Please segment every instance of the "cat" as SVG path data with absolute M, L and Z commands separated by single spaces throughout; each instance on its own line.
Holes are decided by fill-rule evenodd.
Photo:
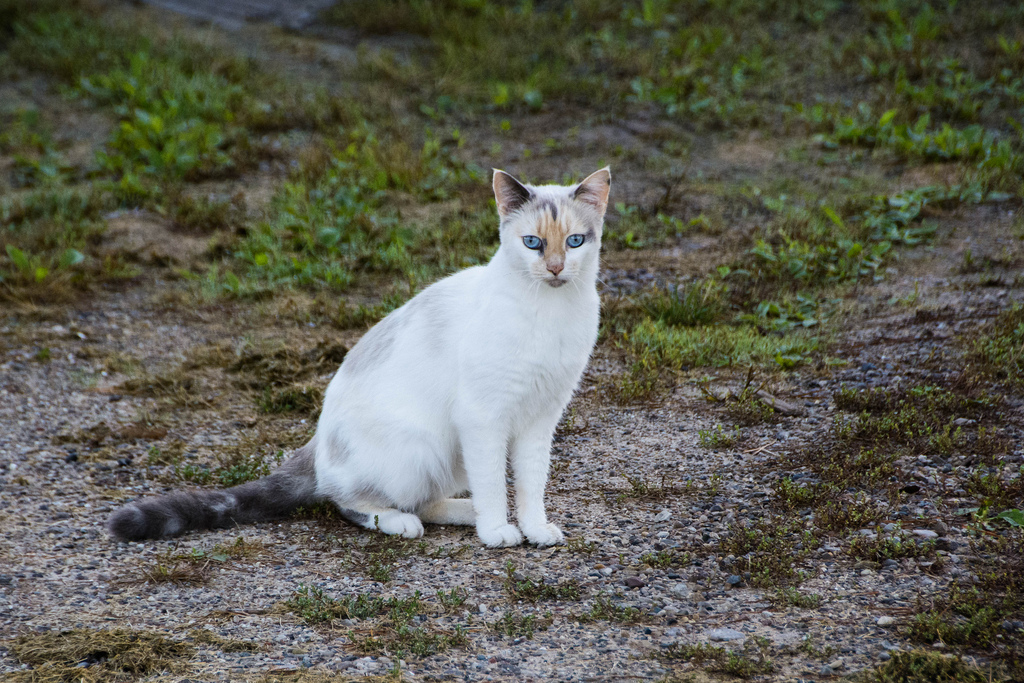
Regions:
M 423 523 L 475 526 L 479 540 L 488 547 L 515 546 L 526 540 L 543 547 L 565 542 L 560 528 L 548 521 L 545 504 L 551 442 L 557 423 L 577 386 L 597 340 L 599 316 L 597 281 L 602 230 L 610 189 L 610 170 L 605 167 L 572 186 L 524 184 L 499 169 L 493 172 L 493 187 L 500 223 L 500 246 L 487 265 L 465 269 L 430 286 L 375 325 L 349 351 L 327 389 L 315 436 L 267 477 L 220 491 L 183 491 L 130 503 L 112 514 L 107 528 L 117 539 L 135 541 L 283 517 L 298 507 L 331 500 L 347 520 L 365 528 L 414 539 L 423 535 Z M 505 468 L 512 464 L 518 526 L 509 523 Z M 471 498 L 455 498 L 469 491 Z

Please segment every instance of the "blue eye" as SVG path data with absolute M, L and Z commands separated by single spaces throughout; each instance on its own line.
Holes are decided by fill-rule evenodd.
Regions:
M 566 239 L 566 243 L 569 247 L 574 248 L 578 248 L 583 244 L 585 240 L 585 236 L 582 234 L 572 234 Z
M 536 236 L 531 235 L 523 236 L 523 242 L 526 247 L 532 250 L 536 250 L 541 248 L 542 243 L 540 238 Z

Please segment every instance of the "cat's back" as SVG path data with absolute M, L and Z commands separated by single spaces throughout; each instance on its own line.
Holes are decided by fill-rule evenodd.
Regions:
M 429 286 L 401 307 L 392 312 L 368 331 L 348 353 L 338 375 L 353 380 L 383 372 L 401 372 L 409 365 L 416 367 L 423 359 L 431 359 L 432 363 L 442 362 L 454 349 L 453 341 L 457 339 L 475 305 L 483 267 L 474 267 L 460 271 Z

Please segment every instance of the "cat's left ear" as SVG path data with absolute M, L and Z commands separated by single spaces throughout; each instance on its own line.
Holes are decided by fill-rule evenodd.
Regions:
M 602 217 L 604 216 L 610 191 L 610 168 L 606 167 L 591 174 L 578 185 L 573 193 L 573 197 L 578 200 L 591 205 L 599 212 Z

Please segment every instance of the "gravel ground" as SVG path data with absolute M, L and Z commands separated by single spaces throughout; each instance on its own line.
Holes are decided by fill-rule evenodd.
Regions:
M 468 529 L 428 527 L 424 546 L 396 558 L 387 584 L 369 578 L 360 551 L 378 537 L 336 522 L 308 519 L 193 535 L 174 541 L 128 544 L 113 543 L 102 528 L 108 513 L 124 500 L 177 487 L 166 466 L 145 464 L 151 448 L 181 448 L 187 461 L 206 462 L 224 449 L 260 441 L 299 440 L 312 429 L 308 418 L 262 416 L 222 369 L 199 369 L 192 408 L 126 393 L 112 359 L 133 358 L 154 376 L 214 347 L 243 343 L 249 331 L 242 311 L 220 308 L 163 311 L 144 289 L 97 298 L 69 313 L 36 309 L 9 316 L 0 331 L 1 462 L 0 639 L 50 629 L 128 627 L 180 634 L 197 627 L 260 645 L 256 652 L 229 653 L 202 647 L 191 663 L 193 675 L 216 679 L 309 667 L 359 675 L 387 673 L 396 663 L 386 655 L 364 656 L 352 642 L 369 625 L 345 619 L 312 628 L 280 605 L 302 585 L 317 585 L 328 595 L 410 596 L 418 590 L 430 606 L 438 589 L 468 590 L 466 603 L 443 616 L 425 617 L 435 629 L 463 626 L 470 636 L 467 647 L 404 662 L 403 674 L 411 680 L 650 680 L 666 675 L 667 667 L 654 656 L 674 643 L 714 642 L 732 648 L 760 643 L 776 663 L 775 680 L 815 680 L 876 665 L 894 648 L 908 647 L 894 626 L 958 575 L 965 538 L 949 516 L 959 500 L 938 500 L 930 487 L 942 465 L 923 458 L 911 471 L 924 485 L 891 519 L 941 541 L 950 561 L 938 576 L 911 560 L 855 563 L 843 552 L 843 538 L 824 543 L 801 563 L 809 577 L 799 590 L 824 597 L 819 610 L 777 607 L 771 591 L 754 589 L 732 571 L 717 544 L 735 523 L 752 524 L 768 512 L 782 452 L 798 452 L 820 440 L 832 419 L 831 395 L 838 385 L 883 386 L 924 372 L 913 360 L 948 352 L 949 336 L 970 328 L 1002 304 L 1006 291 L 959 292 L 940 318 L 917 324 L 913 312 L 867 316 L 843 337 L 835 355 L 850 361 L 837 372 L 794 376 L 774 389 L 798 415 L 744 429 L 740 443 L 716 450 L 700 447 L 697 433 L 723 421 L 695 387 L 685 384 L 657 404 L 624 407 L 606 399 L 605 380 L 617 361 L 599 353 L 556 441 L 549 508 L 573 542 L 568 548 L 483 550 Z M 240 535 L 260 553 L 213 563 L 204 586 L 146 582 L 147 573 L 170 558 L 232 544 Z M 548 583 L 578 582 L 581 599 L 517 603 L 505 590 L 507 562 L 522 576 Z M 322 339 L 350 342 L 343 334 L 283 324 L 262 333 L 305 348 Z M 489 627 L 509 613 L 549 624 L 530 639 L 505 637 Z M 638 623 L 582 619 L 600 597 L 639 611 Z M 690 553 L 693 560 L 662 568 L 643 566 L 643 555 L 673 551 Z M 668 489 L 635 496 L 624 474 Z M 145 434 L 125 429 L 143 423 L 157 426 Z M 638 277 L 609 278 L 613 288 Z M 51 351 L 48 363 L 36 359 L 43 347 Z M 7 657 L 0 672 L 20 668 Z M 101 422 L 116 434 L 99 438 Z
M 774 587 L 756 588 L 721 542 L 777 512 L 777 482 L 784 476 L 813 486 L 817 477 L 798 457 L 828 443 L 840 386 L 861 389 L 950 380 L 963 366 L 962 345 L 996 314 L 1021 298 L 1019 243 L 1008 234 L 1013 212 L 989 204 L 945 216 L 936 246 L 908 252 L 879 284 L 858 289 L 828 326 L 827 362 L 773 378 L 766 388 L 781 403 L 769 422 L 742 427 L 737 443 L 705 448 L 700 432 L 735 423 L 723 406 L 705 399 L 701 378 L 717 393 L 743 386 L 744 372 L 700 370 L 646 404 L 621 404 L 611 390 L 623 361 L 610 343 L 600 347 L 555 442 L 548 511 L 571 541 L 558 548 L 482 549 L 469 529 L 428 526 L 423 544 L 383 545 L 380 537 L 320 515 L 139 544 L 114 543 L 103 528 L 110 511 L 127 501 L 185 486 L 180 473 L 242 453 L 264 458 L 305 441 L 315 423 L 312 414 L 264 414 L 256 407 L 261 394 L 227 369 L 244 352 L 353 344 L 360 333 L 323 328 L 289 317 L 287 299 L 251 305 L 196 303 L 180 283 L 159 281 L 150 269 L 126 290 L 105 290 L 67 306 L 13 306 L 0 312 L 0 678 L 26 668 L 8 651 L 14 638 L 64 630 L 129 628 L 194 641 L 193 628 L 254 645 L 248 651 L 199 643 L 183 669 L 157 676 L 162 680 L 241 680 L 283 675 L 357 677 L 389 674 L 398 664 L 406 680 L 531 681 L 632 681 L 694 675 L 693 680 L 719 680 L 696 663 L 665 659 L 680 645 L 709 643 L 774 663 L 757 680 L 818 681 L 869 669 L 918 644 L 908 640 L 901 629 L 913 614 L 947 592 L 950 582 L 971 577 L 964 480 L 963 459 L 907 455 L 895 475 L 908 492 L 879 524 L 831 536 L 796 561 L 800 594 L 822 598 L 817 607 L 785 606 Z M 466 631 L 467 643 L 441 653 L 396 661 L 392 650 L 371 653 L 365 638 L 382 634 L 382 619 L 335 619 L 311 626 L 284 603 L 311 585 L 337 600 L 358 595 L 405 598 L 420 592 L 424 606 L 412 624 L 439 632 Z M 603 277 L 609 297 L 706 269 L 712 251 L 729 248 L 727 235 L 686 237 L 674 251 L 618 253 Z M 916 539 L 934 542 L 940 559 L 857 560 L 848 553 L 852 539 L 889 537 L 898 525 Z M 1011 446 L 998 463 L 1007 473 L 1021 466 L 1021 400 L 1011 392 L 1000 408 L 998 429 Z M 579 597 L 530 601 L 509 594 L 509 571 L 515 581 L 579 588 Z M 228 18 L 239 22 L 272 17 L 289 26 L 283 3 L 224 3 Z M 996 277 L 956 271 L 968 247 L 978 258 L 1010 253 Z M 658 191 L 639 170 L 616 177 L 634 198 Z M 717 147 L 713 167 L 759 163 L 750 143 L 725 157 Z M 610 124 L 591 131 L 595 159 L 627 129 Z M 532 619 L 533 637 L 498 632 L 497 625 Z M 334 371 L 317 364 L 302 381 L 322 389 Z M 540 175 L 553 161 L 538 157 L 521 165 Z M 442 604 L 441 590 L 465 599 L 457 606 Z M 196 8 L 183 0 L 155 5 Z M 548 134 L 539 124 L 523 136 Z

